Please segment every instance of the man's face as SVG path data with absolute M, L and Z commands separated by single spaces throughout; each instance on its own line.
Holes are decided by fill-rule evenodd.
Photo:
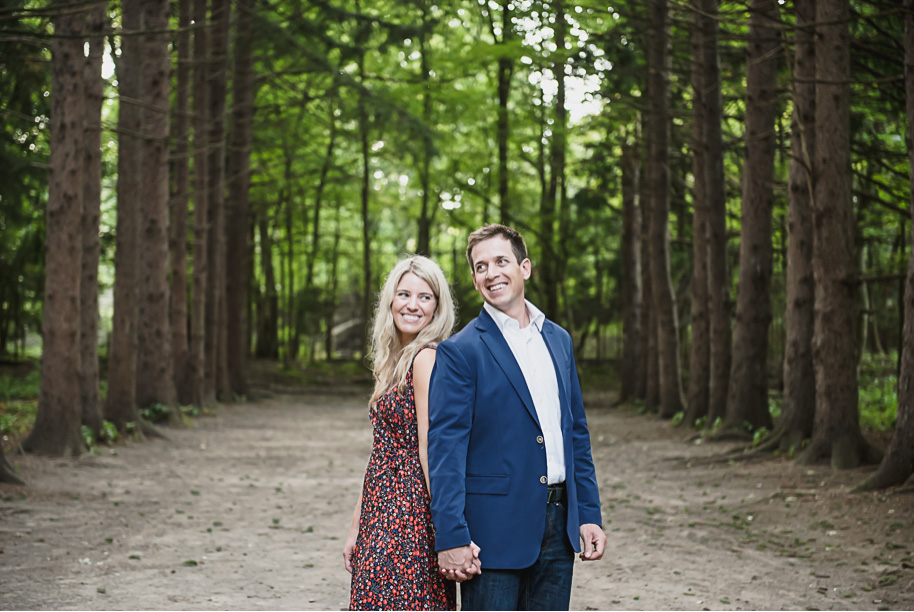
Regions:
M 527 258 L 518 264 L 509 240 L 501 236 L 495 236 L 475 245 L 472 252 L 474 286 L 486 302 L 503 312 L 517 318 L 519 309 L 524 306 L 524 281 L 530 277 L 532 263 Z

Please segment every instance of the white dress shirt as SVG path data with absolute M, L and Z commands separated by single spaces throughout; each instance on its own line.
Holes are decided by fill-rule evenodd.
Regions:
M 530 322 L 525 328 L 521 328 L 518 321 L 487 303 L 483 306 L 496 323 L 512 352 L 522 372 L 533 401 L 545 442 L 547 465 L 547 478 L 549 484 L 565 482 L 565 469 L 563 439 L 561 424 L 561 411 L 557 378 L 554 364 L 542 334 L 542 328 L 545 321 L 545 315 L 531 303 L 525 300 L 528 317 Z

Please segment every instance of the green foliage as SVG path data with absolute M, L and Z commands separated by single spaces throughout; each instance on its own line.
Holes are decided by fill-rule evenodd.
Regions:
M 673 417 L 671 421 L 672 427 L 676 427 L 680 425 L 684 419 L 685 413 L 684 411 L 678 411 Z
M 897 394 L 897 376 L 893 373 L 887 373 L 868 377 L 861 377 L 859 392 L 860 425 L 864 429 L 872 429 L 880 431 L 890 431 L 894 428 L 897 416 L 898 403 Z
M 753 437 L 752 446 L 755 447 L 759 445 L 768 435 L 770 433 L 768 429 L 764 427 L 760 427 L 753 432 Z
M 0 400 L 6 401 L 13 399 L 37 398 L 40 390 L 40 371 L 36 367 L 23 377 L 6 374 L 0 376 Z
M 40 382 L 40 372 L 36 367 L 24 376 L 14 376 L 7 374 L 0 376 L 0 434 L 13 439 L 18 439 L 30 431 L 34 423 L 37 413 Z
M 104 444 L 109 446 L 117 441 L 120 437 L 116 427 L 112 422 L 105 420 L 100 431 L 96 431 L 84 424 L 81 428 L 81 432 L 82 438 L 89 452 L 93 454 L 97 452 L 99 444 Z
M 171 412 L 168 406 L 159 403 L 155 403 L 145 408 L 140 409 L 140 415 L 143 419 L 152 423 L 158 423 L 167 420 L 169 417 Z
M 13 438 L 17 438 L 25 434 L 30 431 L 34 423 L 37 413 L 38 403 L 37 399 L 33 400 L 22 400 L 0 401 L 0 433 Z

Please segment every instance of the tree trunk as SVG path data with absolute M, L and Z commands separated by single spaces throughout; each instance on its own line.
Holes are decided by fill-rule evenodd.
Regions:
M 575 324 L 570 310 L 560 311 L 560 298 L 568 305 L 565 279 L 569 255 L 568 250 L 572 242 L 570 235 L 571 225 L 569 217 L 570 211 L 566 180 L 568 117 L 568 111 L 566 107 L 566 89 L 565 70 L 567 62 L 565 51 L 569 25 L 567 17 L 565 0 L 559 0 L 552 3 L 555 11 L 555 42 L 557 49 L 552 69 L 557 85 L 555 99 L 555 117 L 552 126 L 552 136 L 550 150 L 550 189 L 555 191 L 557 211 L 557 240 L 554 244 L 554 272 L 556 295 L 549 298 L 555 303 L 551 306 L 553 320 L 563 320 L 571 333 L 575 334 Z M 582 347 L 583 341 L 576 345 Z
M 262 216 L 258 216 L 258 223 L 261 271 L 264 281 L 264 289 L 263 298 L 258 313 L 258 328 L 255 354 L 258 358 L 273 359 L 278 359 L 278 311 L 279 307 L 274 268 L 272 258 L 272 248 L 273 242 L 271 238 L 268 220 Z
M 369 202 L 370 190 L 370 160 L 369 137 L 369 121 L 366 98 L 364 93 L 359 93 L 358 106 L 359 130 L 362 168 L 360 200 L 361 204 L 362 244 L 363 290 L 361 309 L 362 351 L 363 360 L 368 354 L 369 346 L 369 332 L 368 327 L 371 315 L 371 307 L 374 297 L 375 289 L 373 285 L 371 261 L 371 237 L 372 227 Z M 358 68 L 360 84 L 365 84 L 364 52 L 359 57 Z M 357 0 L 356 4 L 357 10 L 360 4 Z
M 708 423 L 713 424 L 715 420 L 725 416 L 730 374 L 732 345 L 731 326 L 730 274 L 727 255 L 726 195 L 723 156 L 722 126 L 723 120 L 721 82 L 718 42 L 718 0 L 702 0 L 703 13 L 706 17 L 703 21 L 703 57 L 705 94 L 704 98 L 706 119 L 705 124 L 706 170 L 707 174 L 706 191 L 707 203 L 709 301 L 710 367 Z
M 743 171 L 743 181 L 739 279 L 734 343 L 726 414 L 722 433 L 727 435 L 750 436 L 748 429 L 770 428 L 772 423 L 768 405 L 768 375 L 767 371 L 768 329 L 771 319 L 770 294 L 772 259 L 772 220 L 777 80 L 778 34 L 774 27 L 779 21 L 776 0 L 751 0 L 749 12 L 749 38 L 747 47 L 746 126 L 746 156 Z
M 105 419 L 111 421 L 123 434 L 130 423 L 141 424 L 136 397 L 137 355 L 137 307 L 139 279 L 139 234 L 138 215 L 141 190 L 140 186 L 141 142 L 143 115 L 139 102 L 143 72 L 142 40 L 137 34 L 121 37 L 121 52 L 116 69 L 119 97 L 116 242 L 113 321 L 108 361 L 108 387 L 105 406 Z M 138 0 L 122 0 L 122 26 L 125 31 L 136 32 L 142 28 L 142 2 Z
M 195 24 L 193 46 L 193 142 L 194 168 L 193 221 L 194 225 L 193 262 L 193 281 L 191 307 L 190 343 L 187 373 L 187 386 L 190 392 L 191 402 L 200 408 L 207 402 L 206 387 L 206 375 L 208 356 L 206 334 L 207 292 L 209 272 L 208 251 L 208 128 L 209 94 L 207 78 L 208 54 L 207 0 L 193 0 L 193 20 Z
M 208 180 L 207 188 L 209 229 L 208 238 L 207 318 L 207 401 L 232 401 L 232 394 L 228 379 L 227 342 L 226 263 L 225 180 L 225 123 L 227 80 L 228 36 L 230 6 L 228 0 L 213 0 L 211 7 L 212 24 L 209 37 L 210 49 L 207 78 L 209 83 L 208 100 L 209 109 L 208 156 L 207 164 Z
M 659 413 L 662 418 L 669 418 L 684 409 L 679 358 L 679 335 L 675 299 L 670 276 L 668 223 L 670 191 L 669 158 L 670 119 L 669 106 L 670 38 L 667 0 L 650 0 L 650 27 L 651 37 L 648 50 L 648 94 L 646 179 L 650 209 L 650 267 L 653 309 L 657 327 L 657 346 L 659 373 Z
M 659 403 L 659 366 L 657 354 L 657 332 L 652 290 L 650 252 L 651 201 L 649 197 L 644 197 L 645 187 L 638 191 L 641 211 L 640 244 L 642 301 L 641 318 L 642 327 L 641 342 L 641 361 L 639 365 L 639 376 L 636 397 L 643 398 L 646 410 L 655 411 Z M 638 142 L 639 151 L 642 143 Z
M 691 76 L 693 97 L 692 140 L 694 185 L 693 190 L 693 228 L 692 232 L 693 258 L 691 289 L 692 294 L 690 315 L 691 323 L 691 335 L 687 408 L 682 423 L 690 427 L 708 414 L 710 375 L 710 336 L 708 248 L 707 147 L 705 141 L 706 137 L 707 107 L 705 101 L 704 20 L 709 18 L 702 13 L 701 0 L 692 0 L 691 57 Z
M 96 432 L 101 430 L 103 421 L 99 390 L 98 333 L 99 308 L 98 303 L 98 270 L 100 251 L 99 227 L 101 196 L 101 116 L 103 101 L 102 59 L 104 50 L 104 31 L 106 24 L 106 2 L 99 2 L 90 7 L 88 16 L 89 52 L 85 65 L 85 131 L 82 233 L 82 249 L 80 291 L 80 340 L 81 363 L 80 382 L 82 413 L 81 423 Z
M 498 169 L 498 190 L 500 223 L 510 226 L 512 222 L 509 190 L 508 148 L 510 135 L 510 118 L 508 107 L 510 97 L 511 83 L 514 70 L 514 61 L 506 56 L 498 59 L 497 76 L 497 90 L 498 98 L 497 127 Z M 501 3 L 502 14 L 501 39 L 501 44 L 506 46 L 513 38 L 513 30 L 512 15 L 514 6 L 510 1 L 506 0 Z M 493 36 L 498 44 L 497 36 L 493 27 Z
M 74 400 L 80 396 L 80 265 L 83 247 L 82 236 L 85 104 L 83 38 L 86 16 L 74 3 L 61 0 L 54 4 L 59 8 L 54 18 L 54 36 L 51 43 L 52 65 L 49 190 L 46 215 L 46 240 L 42 365 L 38 410 L 33 428 L 23 445 L 24 450 L 45 454 L 69 456 L 80 454 L 83 449 L 80 403 Z
M 188 369 L 189 350 L 188 341 L 187 267 L 187 224 L 190 186 L 189 163 L 189 152 L 191 57 L 191 20 L 192 0 L 178 0 L 177 67 L 174 128 L 174 191 L 171 197 L 171 244 L 170 249 L 171 271 L 171 286 L 170 323 L 172 335 L 173 374 L 177 398 L 180 404 L 191 404 L 193 399 L 189 384 Z
M 829 127 L 816 130 L 814 177 L 814 240 L 815 322 L 813 354 L 816 383 L 816 407 L 812 440 L 800 459 L 803 464 L 829 460 L 834 468 L 845 469 L 880 460 L 878 451 L 866 442 L 859 428 L 856 337 L 857 313 L 855 301 L 856 282 L 850 151 L 850 120 L 849 0 L 817 0 L 816 29 L 816 125 Z
M 316 191 L 312 222 L 311 247 L 308 259 L 305 287 L 308 294 L 312 294 L 314 290 L 314 267 L 319 253 L 320 229 L 320 217 L 323 206 L 323 198 L 328 182 L 329 171 L 333 164 L 336 143 L 337 123 L 336 112 L 338 107 L 334 99 L 330 101 L 328 117 L 329 138 L 325 156 L 322 164 L 320 176 Z
M 815 155 L 815 0 L 795 0 L 796 17 L 793 98 L 794 106 L 791 131 L 791 157 L 788 182 L 787 267 L 785 324 L 786 330 L 786 347 L 783 368 L 784 389 L 782 411 L 775 430 L 761 448 L 789 453 L 800 449 L 803 441 L 811 436 L 816 405 L 812 345 L 814 329 L 814 304 L 812 198 L 812 179 L 810 173 Z
M 227 358 L 228 378 L 233 394 L 245 397 L 248 393 L 246 374 L 247 348 L 247 293 L 250 280 L 248 275 L 251 246 L 248 242 L 250 219 L 249 188 L 250 184 L 250 161 L 255 94 L 253 37 L 251 27 L 256 6 L 255 0 L 239 0 L 237 6 L 233 84 L 232 137 L 229 153 L 227 229 L 227 257 L 226 292 L 227 316 Z
M 25 484 L 20 477 L 15 473 L 15 469 L 9 464 L 5 457 L 2 446 L 0 444 L 0 482 L 10 484 Z
M 643 396 L 638 394 L 639 368 L 641 364 L 642 338 L 642 294 L 640 245 L 641 211 L 638 191 L 640 168 L 640 161 L 636 144 L 623 144 L 621 161 L 622 171 L 622 205 L 623 209 L 622 250 L 621 254 L 622 264 L 621 290 L 623 347 L 621 380 L 620 402 Z
M 417 170 L 420 178 L 421 192 L 420 212 L 418 220 L 416 254 L 431 256 L 430 239 L 431 229 L 435 208 L 433 203 L 430 207 L 430 200 L 432 195 L 431 178 L 431 166 L 435 151 L 430 135 L 425 133 L 422 138 L 422 154 Z M 426 7 L 421 6 L 422 18 L 420 26 L 423 31 L 418 34 L 420 61 L 420 69 L 419 80 L 423 86 L 422 102 L 423 108 L 423 123 L 430 129 L 433 124 L 431 86 L 431 71 L 429 65 L 429 50 L 424 30 L 428 25 L 428 13 Z
M 171 347 L 169 285 L 168 280 L 169 220 L 168 209 L 169 173 L 168 158 L 170 79 L 169 37 L 163 33 L 168 28 L 169 0 L 145 0 L 143 4 L 144 14 L 144 55 L 142 100 L 144 107 L 141 192 L 139 207 L 140 234 L 138 317 L 137 401 L 140 406 L 160 404 L 171 408 L 170 421 L 178 418 Z

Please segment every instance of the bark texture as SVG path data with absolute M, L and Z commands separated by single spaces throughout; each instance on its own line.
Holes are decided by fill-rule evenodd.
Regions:
M 168 28 L 169 0 L 144 0 L 143 75 L 141 99 L 143 103 L 143 126 L 141 196 L 139 202 L 140 238 L 138 312 L 138 343 L 136 391 L 138 404 L 143 407 L 158 403 L 171 408 L 170 420 L 178 419 L 171 347 L 169 272 L 169 147 L 170 62 Z
M 733 353 L 726 413 L 723 430 L 728 434 L 749 435 L 747 429 L 770 428 L 772 423 L 768 407 L 768 375 L 767 371 L 768 329 L 771 319 L 770 294 L 772 259 L 771 239 L 774 172 L 778 45 L 778 11 L 776 0 L 753 0 L 750 4 L 746 101 L 746 155 L 743 174 L 742 212 L 739 279 Z
M 121 432 L 125 431 L 129 423 L 140 423 L 136 397 L 138 258 L 138 217 L 140 193 L 140 139 L 143 117 L 139 104 L 143 67 L 141 39 L 135 35 L 122 36 L 121 53 L 117 66 L 119 97 L 118 134 L 118 166 L 114 309 L 108 365 L 108 388 L 105 407 L 105 419 L 114 423 Z M 122 0 L 122 25 L 127 32 L 137 32 L 142 26 L 142 3 L 138 0 Z
M 38 409 L 33 429 L 22 445 L 26 451 L 52 455 L 72 456 L 82 453 L 80 394 L 80 266 L 82 255 L 82 232 L 85 104 L 83 42 L 82 37 L 87 15 L 74 6 L 75 2 L 59 1 L 54 19 L 55 35 L 51 43 L 52 65 L 49 190 L 46 217 L 46 238 L 42 363 Z
M 834 468 L 845 469 L 877 461 L 879 453 L 865 441 L 859 428 L 856 331 L 858 315 L 855 298 L 857 276 L 854 243 L 854 219 L 852 203 L 850 149 L 849 25 L 850 7 L 849 0 L 817 0 L 816 24 L 816 126 L 814 181 L 814 237 L 815 323 L 813 354 L 816 384 L 816 407 L 813 435 L 809 446 L 799 458 L 802 463 L 829 461 Z
M 205 67 L 208 63 L 208 45 L 207 0 L 193 0 L 192 14 L 195 25 L 193 36 L 193 153 L 194 158 L 193 199 L 193 267 L 190 338 L 187 374 L 191 403 L 202 407 L 206 402 L 206 366 L 207 362 L 206 321 L 207 288 L 209 275 L 208 246 L 208 229 L 209 225 L 208 210 L 208 86 Z
M 703 58 L 705 94 L 703 98 L 706 114 L 705 133 L 707 182 L 706 186 L 708 239 L 710 365 L 708 422 L 712 423 L 717 419 L 725 416 L 730 374 L 732 345 L 731 322 L 731 285 L 727 251 L 726 196 L 723 157 L 722 127 L 723 119 L 721 81 L 718 42 L 718 0 L 702 0 L 703 24 Z
M 670 127 L 669 96 L 670 54 L 669 10 L 667 0 L 650 0 L 650 27 L 651 37 L 648 49 L 648 109 L 646 135 L 647 149 L 645 174 L 650 209 L 650 264 L 653 310 L 656 323 L 659 373 L 659 413 L 662 418 L 669 418 L 684 409 L 679 357 L 679 335 L 675 299 L 670 276 L 668 227 L 670 199 L 669 152 Z
M 708 180 L 706 135 L 707 109 L 705 101 L 704 65 L 703 22 L 707 18 L 702 11 L 701 0 L 692 0 L 691 46 L 692 123 L 691 141 L 693 169 L 693 219 L 692 234 L 693 256 L 690 317 L 691 323 L 691 335 L 687 408 L 682 423 L 688 426 L 694 425 L 698 419 L 707 415 L 709 402 L 710 382 L 710 340 L 708 218 Z
M 209 226 L 207 259 L 209 267 L 206 307 L 207 311 L 206 337 L 207 347 L 207 401 L 232 401 L 232 393 L 228 378 L 227 343 L 226 262 L 225 182 L 226 176 L 225 152 L 228 39 L 230 8 L 229 0 L 212 0 L 212 24 L 209 37 L 210 49 L 207 78 L 209 83 L 208 114 L 209 121 L 207 170 L 208 174 L 208 184 L 207 189 Z
M 640 168 L 640 161 L 635 144 L 625 144 L 622 150 L 622 196 L 623 216 L 622 239 L 622 268 L 621 289 L 623 349 L 622 368 L 622 381 L 619 402 L 643 396 L 643 390 L 639 395 L 638 384 L 642 346 L 642 322 L 641 318 L 642 304 L 641 266 L 640 245 L 641 212 L 638 191 Z
M 250 245 L 248 239 L 250 228 L 249 186 L 251 177 L 250 160 L 255 93 L 253 36 L 251 27 L 256 4 L 254 0 L 238 0 L 237 9 L 233 79 L 233 97 L 231 144 L 229 151 L 227 217 L 227 264 L 226 287 L 227 321 L 227 365 L 228 381 L 232 392 L 238 396 L 246 396 L 248 392 L 246 373 L 247 349 L 247 304 L 248 298 Z
M 192 0 L 178 0 L 178 16 L 176 86 L 173 141 L 174 145 L 174 190 L 171 196 L 171 237 L 170 256 L 171 266 L 170 317 L 174 382 L 178 401 L 182 404 L 192 404 L 188 373 L 189 344 L 188 335 L 188 303 L 187 226 L 190 191 L 189 137 L 190 125 L 191 35 L 190 31 Z
M 105 2 L 99 2 L 89 7 L 87 24 L 89 52 L 84 66 L 85 98 L 85 128 L 82 233 L 82 250 L 80 292 L 80 344 L 81 360 L 80 385 L 82 412 L 82 424 L 97 432 L 101 430 L 103 422 L 99 391 L 98 335 L 99 308 L 98 303 L 98 269 L 100 250 L 99 228 L 101 195 L 101 117 L 103 98 L 102 60 L 104 49 L 104 31 L 106 24 Z
M 811 170 L 815 154 L 815 44 L 814 40 L 815 0 L 796 0 L 794 4 L 796 12 L 793 97 L 794 105 L 791 128 L 791 155 L 788 184 L 787 264 L 786 305 L 785 317 L 786 347 L 783 368 L 784 383 L 782 413 L 775 430 L 767 441 L 761 446 L 761 450 L 779 450 L 787 453 L 801 449 L 803 441 L 811 436 L 815 411 L 815 381 L 812 352 L 812 342 L 814 330 L 814 302 L 812 200 L 812 183 Z

